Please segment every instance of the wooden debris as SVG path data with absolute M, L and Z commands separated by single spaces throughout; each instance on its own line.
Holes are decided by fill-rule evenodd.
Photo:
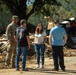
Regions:
M 7 39 L 5 38 L 1 39 L 0 40 L 0 55 L 6 54 L 7 50 L 8 42 L 7 44 Z M 68 56 L 68 57 L 72 56 L 76 56 L 76 50 L 68 49 L 65 47 L 64 48 L 64 56 Z M 32 42 L 34 41 L 34 33 L 33 35 L 31 34 L 30 33 L 31 46 L 31 50 L 30 50 L 28 55 L 32 56 L 30 55 L 34 56 L 33 55 L 35 54 L 34 45 Z M 49 58 L 52 54 L 52 47 L 48 44 L 48 40 L 45 44 L 46 46 L 46 53 L 45 53 Z M 49 38 L 49 36 L 46 37 Z M 32 53 L 33 54 L 31 54 L 31 53 Z

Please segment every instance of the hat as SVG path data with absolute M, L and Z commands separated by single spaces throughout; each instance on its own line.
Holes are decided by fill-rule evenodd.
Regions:
M 61 22 L 57 19 L 58 20 L 54 20 L 54 24 L 55 22 L 56 24 Z
M 20 22 L 21 26 L 22 25 L 27 22 L 26 21 L 25 18 L 24 20 L 23 18 Z
M 14 15 L 13 14 L 12 19 L 18 19 L 18 16 Z

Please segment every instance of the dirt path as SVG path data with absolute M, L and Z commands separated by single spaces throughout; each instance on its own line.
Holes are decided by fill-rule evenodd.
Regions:
M 59 72 L 54 72 L 54 71 L 52 71 L 52 68 L 53 68 L 53 60 L 51 59 L 50 60 L 47 58 L 45 59 L 46 62 L 45 62 L 45 69 L 39 69 L 39 70 L 34 69 L 35 68 L 35 60 L 31 60 L 29 64 L 29 61 L 27 61 L 28 64 L 27 64 L 27 68 L 30 68 L 28 72 L 25 71 L 23 72 L 23 71 L 16 71 L 15 69 L 2 69 L 0 70 L 0 75 L 76 75 L 76 57 L 65 57 L 66 72 L 63 72 L 61 70 Z M 32 68 L 33 68 L 33 69 Z

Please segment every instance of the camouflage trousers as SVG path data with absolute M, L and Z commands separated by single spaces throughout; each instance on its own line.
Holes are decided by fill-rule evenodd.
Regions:
M 12 42 L 8 44 L 6 57 L 5 61 L 5 65 L 9 66 L 10 64 L 13 69 L 15 67 L 15 63 L 16 51 L 16 42 Z

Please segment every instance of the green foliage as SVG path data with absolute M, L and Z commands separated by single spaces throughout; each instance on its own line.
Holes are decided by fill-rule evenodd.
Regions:
M 76 13 L 76 5 L 75 7 L 76 3 L 76 0 L 58 0 L 61 4 L 63 6 L 59 7 L 58 11 L 57 11 L 60 19 L 65 18 L 75 17 L 76 15 L 75 11 Z
M 27 21 L 29 17 L 33 14 L 37 12 L 44 12 L 43 7 L 45 7 L 43 6 L 47 4 L 50 5 L 60 5 L 60 3 L 56 0 L 36 0 L 32 3 L 31 8 L 26 5 L 27 2 L 27 0 L 0 0 L 1 2 L 2 4 L 2 2 L 5 3 L 11 12 L 13 14 L 18 15 L 20 19 L 25 19 L 25 17 Z M 32 0 L 28 0 L 30 3 L 31 1 Z M 30 10 L 29 11 L 29 9 L 30 9 Z
M 29 17 L 28 22 L 29 23 L 30 23 L 36 26 L 40 23 L 42 23 L 45 28 L 48 24 L 47 25 L 47 20 L 45 19 L 43 15 L 39 14 L 33 14 L 33 15 Z
M 41 16 L 39 15 L 48 16 L 49 16 L 54 19 L 60 19 L 60 20 L 69 18 L 74 17 L 76 16 L 76 12 L 75 14 L 76 10 L 76 5 L 75 7 L 76 3 L 76 0 L 58 0 L 59 3 L 60 1 L 61 6 L 56 5 L 52 5 L 46 4 L 43 6 L 40 12 L 36 12 L 36 15 L 32 16 L 29 18 L 29 22 L 35 25 L 39 24 L 37 23 L 40 22 L 40 18 L 38 17 L 37 16 L 37 15 Z
M 8 25 L 11 20 L 11 17 L 12 15 L 5 4 L 1 4 L 3 5 L 0 5 L 0 30 L 5 30 L 6 26 Z
M 44 26 L 47 26 L 47 20 L 43 18 L 45 17 L 43 16 L 49 16 L 54 19 L 60 19 L 74 17 L 76 16 L 76 12 L 75 14 L 76 10 L 76 5 L 75 7 L 76 3 L 76 0 L 34 0 L 36 1 L 29 6 L 26 6 L 26 1 L 28 0 L 0 0 L 1 4 L 0 2 L 0 26 L 4 26 L 8 25 L 9 21 L 10 22 L 12 14 L 16 14 L 20 17 L 18 18 L 25 18 L 26 19 L 27 18 L 29 23 L 30 23 L 36 26 L 38 23 L 42 22 Z M 5 4 L 2 4 L 3 3 Z

